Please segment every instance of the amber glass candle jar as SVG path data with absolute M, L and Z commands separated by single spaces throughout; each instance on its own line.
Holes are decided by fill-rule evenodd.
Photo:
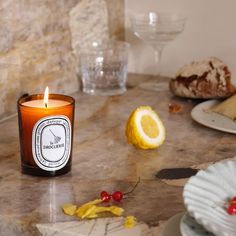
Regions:
M 69 96 L 57 94 L 49 94 L 48 103 L 45 105 L 43 93 L 38 95 L 32 95 L 23 97 L 18 100 L 18 112 L 19 132 L 21 156 L 22 173 L 40 176 L 54 176 L 67 173 L 71 170 L 73 135 L 74 109 L 75 102 L 73 98 Z

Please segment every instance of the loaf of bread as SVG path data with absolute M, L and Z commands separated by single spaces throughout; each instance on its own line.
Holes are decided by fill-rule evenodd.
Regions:
M 211 57 L 211 58 L 185 65 L 176 73 L 176 77 L 170 80 L 169 86 L 172 93 L 176 95 L 181 97 L 202 99 L 225 98 L 230 96 L 236 92 L 235 88 L 231 81 L 231 74 L 227 66 L 222 61 L 215 57 Z

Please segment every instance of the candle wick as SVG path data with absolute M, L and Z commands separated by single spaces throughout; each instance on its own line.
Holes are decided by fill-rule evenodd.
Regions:
M 46 109 L 48 106 L 46 102 L 45 105 Z

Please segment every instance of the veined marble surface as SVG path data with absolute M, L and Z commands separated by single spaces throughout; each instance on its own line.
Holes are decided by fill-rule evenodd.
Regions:
M 0 119 L 4 118 L 14 113 L 16 109 L 15 101 L 24 93 L 38 93 L 44 91 L 46 85 L 50 87 L 51 92 L 68 94 L 77 91 L 79 87 L 78 78 L 79 70 L 78 65 L 78 61 L 72 50 L 76 44 L 81 44 L 86 41 L 91 40 L 103 39 L 108 37 L 117 38 L 124 41 L 124 0 L 25 0 L 21 1 L 9 0 L 0 0 Z
M 76 98 L 76 111 L 74 132 L 73 163 L 72 171 L 65 175 L 52 178 L 35 177 L 21 174 L 17 117 L 12 118 L 0 124 L 0 207 L 0 235 L 7 235 L 11 236 L 18 235 L 51 235 L 59 230 L 64 232 L 68 229 L 68 235 L 73 235 L 73 227 L 80 231 L 79 225 L 88 223 L 81 223 L 77 219 L 63 214 L 61 208 L 64 203 L 74 203 L 78 205 L 97 198 L 102 190 L 110 192 L 117 190 L 128 191 L 140 176 L 141 180 L 132 197 L 123 200 L 119 205 L 125 209 L 124 216 L 133 215 L 139 220 L 138 228 L 132 228 L 138 232 L 131 235 L 142 235 L 139 225 L 154 232 L 150 235 L 158 235 L 158 226 L 161 221 L 165 221 L 175 214 L 184 211 L 182 196 L 182 186 L 170 185 L 155 178 L 156 172 L 164 168 L 187 167 L 234 157 L 236 148 L 236 136 L 207 128 L 196 123 L 190 118 L 190 110 L 200 101 L 175 98 L 168 90 L 168 86 L 162 86 L 159 92 L 153 92 L 141 88 L 137 85 L 144 80 L 154 80 L 156 77 L 129 75 L 127 92 L 120 96 L 107 97 L 91 96 L 78 92 L 72 95 Z M 140 150 L 126 143 L 125 130 L 126 121 L 132 110 L 141 105 L 150 105 L 157 111 L 163 121 L 167 131 L 167 138 L 165 142 L 159 149 L 151 150 Z M 168 104 L 174 102 L 181 104 L 183 109 L 179 114 L 168 113 Z M 99 220 L 103 226 L 106 220 L 114 222 L 119 218 Z M 161 82 L 168 83 L 166 78 L 158 78 Z
M 123 227 L 124 218 L 120 217 L 114 217 L 110 218 L 101 218 L 93 220 L 87 220 L 78 222 L 78 221 L 58 223 L 40 224 L 36 226 L 43 235 L 54 236 L 88 236 L 86 235 L 93 236 L 99 236 L 103 235 L 110 236 L 122 236 L 126 235 L 145 236 L 153 236 L 155 232 L 156 228 L 155 227 L 149 228 L 146 224 L 142 223 L 138 224 L 132 228 L 127 229 Z

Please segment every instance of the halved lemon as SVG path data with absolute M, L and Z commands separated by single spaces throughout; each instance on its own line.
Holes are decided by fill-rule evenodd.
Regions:
M 149 149 L 156 148 L 163 144 L 164 140 L 165 140 L 166 134 L 165 128 L 160 118 L 154 110 L 149 106 L 142 106 L 137 108 L 137 109 L 133 111 L 128 120 L 126 127 L 126 134 L 128 143 L 130 143 L 141 149 Z

